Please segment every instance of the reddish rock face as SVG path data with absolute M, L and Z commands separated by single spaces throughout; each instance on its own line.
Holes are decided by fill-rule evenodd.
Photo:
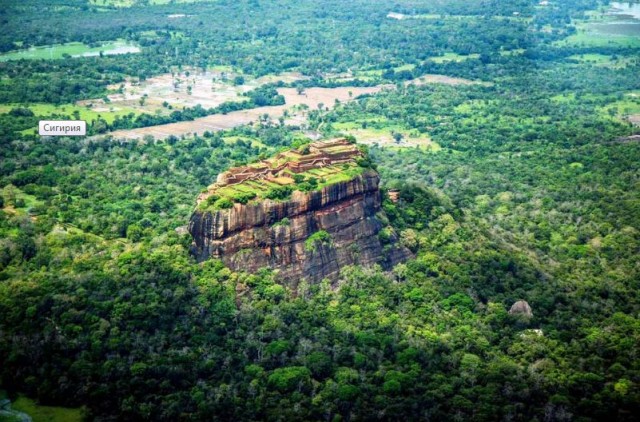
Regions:
M 370 170 L 349 181 L 335 184 L 313 192 L 294 192 L 290 200 L 282 202 L 267 200 L 257 204 L 236 204 L 231 209 L 208 212 L 194 211 L 188 228 L 194 239 L 192 250 L 199 262 L 210 258 L 220 259 L 233 270 L 253 272 L 263 267 L 271 267 L 278 270 L 278 277 L 285 282 L 296 284 L 303 278 L 311 282 L 317 282 L 325 278 L 336 280 L 343 266 L 354 264 L 370 266 L 376 263 L 387 269 L 411 255 L 407 249 L 398 245 L 396 236 L 392 235 L 389 243 L 383 247 L 377 235 L 383 227 L 376 215 L 382 213 L 378 186 L 379 178 L 375 171 Z M 309 237 L 320 230 L 326 231 L 331 237 L 328 241 L 305 242 Z M 281 224 L 284 218 L 288 219 L 288 224 Z

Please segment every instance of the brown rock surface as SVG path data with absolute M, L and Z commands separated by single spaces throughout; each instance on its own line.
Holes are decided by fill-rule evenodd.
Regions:
M 318 191 L 306 192 L 295 191 L 288 201 L 281 202 L 266 200 L 259 203 L 243 205 L 236 203 L 232 209 L 212 211 L 195 211 L 190 219 L 189 230 L 193 237 L 193 252 L 199 261 L 214 258 L 220 259 L 228 266 L 237 271 L 253 272 L 263 267 L 270 267 L 279 270 L 279 279 L 295 284 L 302 278 L 315 283 L 325 278 L 335 280 L 343 266 L 353 264 L 368 266 L 378 263 L 386 270 L 410 256 L 410 252 L 397 244 L 397 237 L 392 235 L 390 244 L 383 246 L 377 236 L 383 225 L 375 215 L 381 212 L 378 174 L 372 170 L 368 170 L 351 180 L 327 186 Z M 306 241 L 312 234 L 321 230 L 326 231 L 332 239 L 328 242 L 314 242 L 312 248 Z M 285 217 L 289 220 L 288 224 L 279 224 Z

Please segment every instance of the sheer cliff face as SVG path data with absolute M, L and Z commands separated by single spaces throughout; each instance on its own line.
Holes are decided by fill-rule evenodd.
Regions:
M 303 278 L 311 282 L 317 282 L 325 278 L 335 280 L 343 266 L 351 264 L 370 266 L 376 263 L 387 269 L 409 256 L 410 252 L 397 244 L 397 238 L 391 235 L 391 242 L 383 247 L 377 236 L 383 225 L 375 215 L 381 213 L 378 174 L 370 169 L 354 179 L 325 187 L 321 190 L 310 192 L 294 192 L 290 200 L 283 202 L 266 200 L 260 203 L 244 205 L 236 204 L 231 209 L 207 212 L 195 211 L 191 218 L 189 230 L 193 237 L 193 251 L 199 261 L 214 258 L 220 259 L 228 266 L 237 271 L 253 272 L 262 267 L 270 267 L 279 270 L 279 278 L 294 283 Z M 322 229 L 329 234 L 329 239 L 314 241 L 308 238 Z

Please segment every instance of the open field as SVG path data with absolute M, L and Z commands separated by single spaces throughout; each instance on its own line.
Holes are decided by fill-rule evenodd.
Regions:
M 90 4 L 98 6 L 112 7 L 123 8 L 131 7 L 137 3 L 141 3 L 140 1 L 132 0 L 89 0 Z M 185 3 L 208 2 L 212 2 L 217 0 L 148 0 L 148 4 L 153 5 L 162 5 L 172 3 Z
M 101 108 L 99 107 L 93 108 L 81 105 L 67 104 L 58 105 L 41 103 L 35 104 L 4 104 L 0 105 L 0 113 L 5 113 L 16 107 L 23 107 L 28 108 L 33 111 L 36 116 L 67 116 L 74 117 L 74 113 L 78 113 L 78 119 L 90 122 L 95 120 L 101 118 L 110 123 L 118 116 L 123 116 L 132 113 L 139 114 L 139 111 L 134 108 L 119 106 L 107 105 Z
M 342 73 L 331 73 L 323 75 L 327 81 L 328 80 L 338 82 L 347 82 L 355 80 L 369 81 L 373 81 L 382 77 L 384 70 L 382 69 L 370 69 L 366 70 L 362 70 L 350 71 Z M 393 72 L 411 71 L 415 68 L 415 64 L 404 64 L 393 68 Z
M 624 99 L 611 103 L 604 107 L 599 108 L 603 116 L 604 116 L 623 121 L 628 121 L 636 125 L 640 123 L 640 98 L 637 93 L 628 93 Z
M 33 111 L 36 116 L 49 117 L 56 119 L 68 118 L 73 119 L 83 120 L 90 124 L 100 118 L 104 120 L 108 123 L 112 123 L 116 117 L 122 117 L 132 113 L 136 115 L 141 113 L 137 108 L 120 105 L 116 106 L 108 104 L 101 107 L 94 107 L 83 105 L 65 104 L 59 105 L 40 103 L 35 104 L 0 104 L 0 114 L 9 112 L 11 109 L 19 107 L 28 108 Z M 34 127 L 20 131 L 24 134 L 28 134 L 37 133 L 37 127 Z
M 38 207 L 43 205 L 43 201 L 37 199 L 34 195 L 28 194 L 13 185 L 8 185 L 1 189 L 0 188 L 0 193 L 5 198 L 6 202 L 3 211 L 14 215 L 25 216 L 30 215 L 33 207 Z M 11 198 L 10 200 L 6 200 L 7 198 Z
M 637 5 L 613 2 L 610 9 L 588 13 L 589 20 L 575 22 L 577 33 L 563 40 L 556 42 L 556 45 L 563 46 L 581 46 L 590 47 L 617 46 L 640 47 L 640 7 Z
M 427 135 L 408 131 L 401 128 L 389 127 L 385 127 L 380 129 L 374 128 L 362 128 L 360 123 L 339 123 L 333 124 L 334 128 L 342 132 L 346 135 L 353 135 L 359 143 L 367 145 L 377 145 L 381 147 L 410 148 L 419 148 L 437 151 L 441 149 L 439 145 L 431 140 Z M 401 135 L 401 139 L 397 142 L 393 136 L 397 133 Z
M 38 405 L 32 400 L 21 395 L 16 401 L 12 403 L 12 408 L 19 411 L 27 414 L 32 418 L 33 422 L 78 422 L 82 421 L 82 413 L 81 409 L 44 406 Z
M 389 12 L 386 17 L 393 20 L 409 20 L 413 19 L 434 20 L 447 20 L 466 21 L 479 20 L 485 16 L 456 14 L 406 14 L 395 12 Z M 492 16 L 492 19 L 506 21 L 530 21 L 531 18 L 521 16 L 517 16 Z
M 130 79 L 123 84 L 109 86 L 113 93 L 107 96 L 108 102 L 101 98 L 79 101 L 77 105 L 90 107 L 99 112 L 107 111 L 112 108 L 133 110 L 138 113 L 161 114 L 170 114 L 173 109 L 200 105 L 205 108 L 210 108 L 218 106 L 226 102 L 241 102 L 247 99 L 243 94 L 265 84 L 279 81 L 288 82 L 294 82 L 305 78 L 296 72 L 277 75 L 269 75 L 258 78 L 244 77 L 245 81 L 242 85 L 234 85 L 233 81 L 238 75 L 225 66 L 203 72 L 192 69 L 161 75 L 140 82 L 136 79 Z
M 255 122 L 268 115 L 272 120 L 284 116 L 285 110 L 291 110 L 286 122 L 290 124 L 300 124 L 306 121 L 306 113 L 305 108 L 314 109 L 321 107 L 325 109 L 334 107 L 337 99 L 340 102 L 346 102 L 360 95 L 379 92 L 384 86 L 376 87 L 307 88 L 304 93 L 300 95 L 295 88 L 281 88 L 277 91 L 285 97 L 285 105 L 260 107 L 252 109 L 232 112 L 225 115 L 221 114 L 212 115 L 191 121 L 181 122 L 129 130 L 122 130 L 111 133 L 115 138 L 139 139 L 147 135 L 151 135 L 158 139 L 162 139 L 172 135 L 179 136 L 194 133 L 202 134 L 206 131 L 216 131 L 229 129 L 238 126 Z
M 640 47 L 640 36 L 618 35 L 609 34 L 597 32 L 590 26 L 586 25 L 578 25 L 578 33 L 570 36 L 563 40 L 556 42 L 556 45 L 561 46 L 595 47 L 617 46 L 632 47 Z
M 266 147 L 266 145 L 256 138 L 249 137 L 243 136 L 227 136 L 222 138 L 223 142 L 227 144 L 233 144 L 239 141 L 250 142 L 252 146 L 252 147 L 263 148 L 261 147 Z
M 617 69 L 622 68 L 628 65 L 631 65 L 638 60 L 628 57 L 620 56 L 622 57 L 597 54 L 581 54 L 579 55 L 573 55 L 568 57 L 568 59 L 576 61 L 582 64 L 590 64 L 596 66 Z
M 326 74 L 325 78 L 330 81 L 343 83 L 353 81 L 357 79 L 363 81 L 379 81 L 384 73 L 384 69 L 370 69 L 361 71 L 347 72 L 339 74 Z M 405 84 L 411 83 L 420 84 L 421 82 L 432 83 L 440 83 L 454 85 L 479 83 L 481 82 L 460 78 L 454 78 L 443 75 L 427 74 L 410 81 L 405 81 Z M 451 61 L 457 62 L 480 57 L 476 54 L 464 56 L 453 53 L 448 53 L 443 56 L 433 57 L 428 60 L 440 63 Z M 405 64 L 393 68 L 393 72 L 411 71 L 415 69 L 416 64 Z
M 103 6 L 120 7 L 130 7 L 134 4 L 135 0 L 89 0 L 89 3 L 93 5 Z
M 481 56 L 478 54 L 461 55 L 456 53 L 450 52 L 443 55 L 429 58 L 428 61 L 436 63 L 460 62 L 471 59 L 477 59 Z
M 525 49 L 515 49 L 511 50 L 506 50 L 500 51 L 500 55 L 503 56 L 509 56 L 520 55 L 524 53 L 525 51 Z
M 436 83 L 448 85 L 472 85 L 476 84 L 483 85 L 490 85 L 486 82 L 477 81 L 461 78 L 451 77 L 443 75 L 431 74 L 427 74 L 410 81 L 407 81 L 406 84 L 423 85 Z
M 285 105 L 279 106 L 269 106 L 237 111 L 226 114 L 218 114 L 188 121 L 128 130 L 121 130 L 110 133 L 116 138 L 131 139 L 140 139 L 149 134 L 157 139 L 163 139 L 169 136 L 179 136 L 197 133 L 201 134 L 207 131 L 219 131 L 259 121 L 267 116 L 271 119 L 277 119 L 284 116 L 286 110 L 288 115 L 284 123 L 294 125 L 303 125 L 306 121 L 307 109 L 331 109 L 336 105 L 336 101 L 341 102 L 349 101 L 363 94 L 374 94 L 384 89 L 394 89 L 392 84 L 385 84 L 371 87 L 306 88 L 303 94 L 298 94 L 296 88 L 279 88 L 278 92 L 285 97 Z M 454 78 L 442 75 L 425 75 L 417 79 L 405 83 L 419 85 L 434 83 L 439 83 L 451 85 L 459 85 L 482 84 L 480 82 L 459 78 Z
M 0 54 L 0 61 L 4 61 L 24 59 L 60 59 L 67 56 L 78 57 L 98 56 L 102 52 L 106 55 L 133 53 L 140 53 L 140 48 L 134 44 L 128 43 L 123 40 L 115 40 L 117 41 L 108 42 L 98 47 L 91 47 L 79 42 L 74 42 L 49 46 L 42 46 L 34 47 L 24 50 L 18 50 Z

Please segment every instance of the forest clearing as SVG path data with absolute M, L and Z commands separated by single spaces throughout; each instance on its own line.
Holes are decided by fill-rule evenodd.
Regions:
M 370 94 L 378 92 L 389 85 L 369 87 L 312 88 L 308 88 L 300 95 L 295 88 L 279 88 L 277 92 L 285 97 L 285 105 L 279 106 L 268 106 L 236 111 L 225 114 L 216 114 L 193 120 L 128 130 L 121 130 L 110 133 L 115 139 L 140 139 L 147 135 L 151 135 L 158 139 L 162 139 L 169 136 L 179 136 L 196 133 L 201 134 L 206 131 L 213 132 L 228 129 L 258 121 L 266 116 L 273 120 L 283 117 L 287 110 L 291 111 L 285 121 L 289 124 L 302 124 L 306 119 L 306 109 L 314 109 L 320 106 L 324 109 L 334 107 L 337 101 L 344 102 L 363 94 Z
M 133 53 L 138 53 L 141 51 L 139 46 L 121 39 L 105 42 L 98 46 L 90 46 L 80 42 L 73 42 L 62 44 L 57 44 L 46 46 L 35 46 L 28 49 L 15 50 L 0 54 L 0 62 L 12 60 L 16 60 L 25 59 L 29 60 L 46 59 L 59 59 L 67 57 L 89 57 L 103 55 L 115 55 Z
M 178 122 L 141 128 L 115 131 L 110 133 L 115 139 L 141 139 L 148 134 L 159 140 L 169 136 L 180 136 L 190 134 L 201 134 L 207 131 L 214 132 L 256 122 L 268 116 L 272 121 L 285 116 L 285 124 L 302 125 L 306 122 L 307 110 L 322 109 L 326 111 L 334 108 L 337 104 L 350 101 L 364 94 L 374 94 L 386 89 L 394 89 L 394 84 L 382 84 L 371 87 L 347 87 L 325 88 L 319 87 L 307 88 L 300 94 L 297 88 L 278 88 L 277 92 L 285 98 L 285 105 L 277 106 L 267 106 L 235 111 L 224 114 L 216 114 L 189 121 Z M 207 83 L 203 82 L 199 95 L 218 105 L 233 98 L 241 98 L 237 92 L 276 80 L 290 81 L 301 80 L 303 76 L 295 74 L 288 74 L 279 76 L 270 76 L 257 79 L 237 89 L 226 87 L 216 93 L 206 89 Z M 419 78 L 405 82 L 405 85 L 421 85 L 435 83 L 450 85 L 470 85 L 483 83 L 467 79 L 450 77 L 443 75 L 424 75 Z M 146 84 L 144 89 L 152 94 L 148 100 L 150 104 L 159 102 L 167 88 L 167 78 L 165 74 Z M 125 107 L 135 107 L 135 98 L 140 98 L 139 94 L 129 94 L 131 96 L 113 97 Z M 193 105 L 193 97 L 180 92 L 174 93 L 176 100 L 191 101 L 188 105 Z M 376 138 L 382 145 L 392 140 L 387 136 Z M 413 142 L 406 140 L 407 146 L 415 146 Z
M 78 101 L 76 105 L 89 107 L 98 112 L 105 112 L 116 111 L 122 108 L 134 109 L 141 113 L 153 113 L 169 114 L 171 110 L 200 105 L 205 108 L 217 107 L 226 102 L 241 102 L 247 99 L 242 95 L 263 85 L 280 81 L 288 83 L 307 79 L 300 74 L 291 72 L 278 75 L 269 75 L 256 78 L 243 76 L 235 72 L 222 70 L 208 70 L 204 72 L 193 69 L 184 69 L 183 71 L 163 74 L 141 81 L 136 78 L 130 78 L 122 84 L 115 84 L 107 87 L 113 92 L 104 98 L 100 98 Z

